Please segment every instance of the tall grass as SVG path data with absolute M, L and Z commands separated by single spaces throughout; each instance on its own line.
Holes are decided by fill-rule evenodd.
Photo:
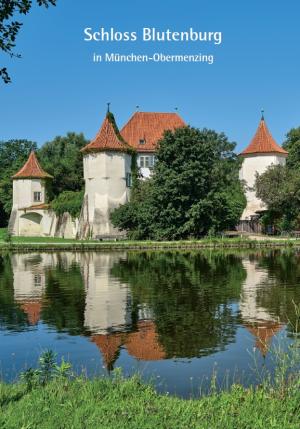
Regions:
M 61 428 L 101 428 L 110 429 L 127 428 L 136 429 L 163 428 L 182 429 L 186 428 L 215 429 L 300 429 L 300 405 L 299 372 L 291 374 L 288 360 L 283 361 L 274 380 L 267 376 L 259 387 L 244 388 L 240 385 L 233 385 L 228 391 L 218 392 L 213 378 L 211 392 L 207 396 L 186 400 L 157 393 L 151 385 L 143 383 L 138 375 L 128 378 L 123 377 L 120 370 L 115 371 L 111 378 L 102 377 L 94 380 L 72 376 L 70 365 L 63 362 L 57 364 L 53 353 L 48 351 L 40 357 L 38 370 L 30 369 L 23 373 L 20 382 L 10 385 L 0 383 L 0 403 L 1 409 L 0 428 L 42 428 L 46 429 Z M 293 353 L 299 353 L 295 346 Z

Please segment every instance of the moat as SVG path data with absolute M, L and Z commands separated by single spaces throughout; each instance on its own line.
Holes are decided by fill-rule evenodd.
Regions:
M 76 252 L 0 254 L 0 368 L 2 379 L 13 382 L 21 370 L 35 365 L 41 352 L 46 349 L 51 349 L 71 362 L 77 373 L 85 372 L 90 378 L 97 375 L 109 375 L 114 368 L 121 367 L 125 375 L 139 372 L 144 379 L 154 382 L 158 390 L 187 397 L 209 387 L 212 373 L 216 372 L 219 386 L 225 387 L 238 380 L 244 384 L 259 383 L 259 369 L 273 369 L 274 348 L 287 346 L 292 340 L 292 325 L 296 317 L 294 304 L 300 303 L 300 253 L 297 249 L 267 250 L 249 251 L 168 251 Z

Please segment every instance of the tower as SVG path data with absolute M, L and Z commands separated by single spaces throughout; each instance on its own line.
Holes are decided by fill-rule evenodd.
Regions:
M 115 122 L 113 114 L 108 111 L 100 129 L 94 140 L 82 149 L 83 157 L 85 188 L 85 192 L 84 199 L 80 221 L 79 232 L 80 237 L 104 238 L 120 236 L 122 233 L 111 224 L 110 218 L 110 214 L 116 207 L 129 201 L 131 182 L 131 171 L 132 155 L 134 151 L 124 140 L 120 134 Z
M 12 177 L 13 181 L 13 205 L 9 223 L 9 230 L 12 235 L 23 236 L 40 236 L 47 235 L 49 228 L 47 216 L 43 216 L 48 212 L 46 189 L 46 181 L 53 177 L 42 169 L 37 159 L 34 151 L 32 151 L 25 165 Z
M 262 112 L 262 117 L 255 135 L 249 145 L 244 149 L 240 155 L 244 159 L 240 171 L 240 179 L 244 181 L 246 188 L 245 192 L 246 194 L 247 204 L 240 221 L 239 229 L 248 231 L 249 232 L 259 232 L 257 229 L 259 225 L 255 221 L 258 217 L 260 213 L 266 210 L 264 203 L 256 197 L 256 193 L 254 187 L 256 179 L 256 174 L 260 175 L 266 171 L 269 166 L 274 165 L 285 165 L 286 159 L 288 153 L 276 143 L 269 131 Z

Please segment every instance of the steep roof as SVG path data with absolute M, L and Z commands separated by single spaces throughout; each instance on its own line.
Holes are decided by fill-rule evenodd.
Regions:
M 241 153 L 241 155 L 255 154 L 262 153 L 264 154 L 269 153 L 278 153 L 283 155 L 287 155 L 289 153 L 286 151 L 276 143 L 268 129 L 268 128 L 263 117 L 262 117 L 255 135 L 250 143 Z
M 118 129 L 113 115 L 111 112 L 107 112 L 107 114 L 103 122 L 101 127 L 94 140 L 93 140 L 80 151 L 85 152 L 92 152 L 113 151 L 128 152 L 133 149 L 125 142 Z
M 121 132 L 122 137 L 133 147 L 139 152 L 152 152 L 156 151 L 157 142 L 163 137 L 164 130 L 173 130 L 186 125 L 180 116 L 176 113 L 139 112 L 136 112 L 122 129 Z M 144 144 L 140 144 L 140 141 L 144 141 Z
M 42 306 L 41 302 L 37 301 L 31 301 L 29 302 L 24 302 L 21 307 L 23 311 L 27 314 L 29 324 L 31 325 L 35 325 L 39 322 L 42 308 Z
M 263 356 L 266 356 L 272 337 L 276 335 L 283 327 L 279 322 L 265 321 L 267 322 L 261 322 L 254 325 L 246 325 L 246 328 L 256 339 L 255 347 L 258 348 Z
M 118 333 L 114 333 L 112 334 L 96 334 L 91 337 L 91 341 L 95 343 L 100 350 L 103 358 L 103 361 L 107 369 L 112 369 L 113 365 L 116 360 L 118 356 L 119 350 L 122 344 L 122 334 Z
M 16 179 L 28 179 L 41 178 L 39 179 L 53 178 L 53 177 L 42 169 L 38 161 L 34 151 L 33 150 L 30 154 L 28 159 L 24 166 L 11 178 Z

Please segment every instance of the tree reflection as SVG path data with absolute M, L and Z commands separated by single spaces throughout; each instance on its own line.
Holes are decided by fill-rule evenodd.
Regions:
M 241 286 L 246 274 L 241 262 L 241 258 L 232 254 L 188 252 L 144 252 L 134 253 L 130 252 L 126 260 L 121 261 L 112 268 L 112 275 L 121 281 L 129 283 L 132 293 L 132 310 L 135 315 L 134 319 L 138 319 L 140 310 L 146 308 L 155 322 L 159 340 L 165 352 L 167 357 L 194 357 L 209 354 L 222 349 L 229 343 L 234 341 L 238 316 L 232 304 L 238 302 L 241 290 Z

